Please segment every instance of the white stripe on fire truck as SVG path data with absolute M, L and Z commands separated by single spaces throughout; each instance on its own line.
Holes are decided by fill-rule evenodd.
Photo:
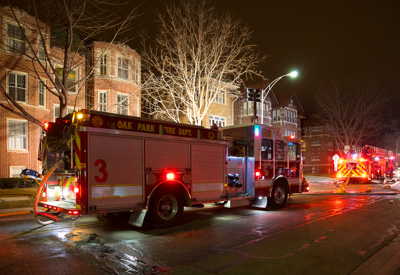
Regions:
M 141 196 L 142 194 L 142 185 L 100 185 L 92 186 L 91 191 L 91 197 L 95 199 L 98 198 L 102 198 L 123 197 L 130 197 Z
M 200 183 L 193 183 L 192 192 L 197 192 L 195 193 L 204 192 L 216 192 L 223 191 L 223 186 L 224 186 L 222 182 L 202 182 Z

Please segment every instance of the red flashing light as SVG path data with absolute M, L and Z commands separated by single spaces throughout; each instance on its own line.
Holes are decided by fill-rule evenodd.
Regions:
M 291 135 L 290 138 L 293 139 L 296 137 L 293 135 Z
M 259 179 L 261 176 L 261 172 L 259 171 L 255 171 L 255 175 L 256 179 Z
M 79 213 L 79 211 L 77 210 L 70 210 L 69 209 L 68 214 L 73 215 L 78 215 Z
M 166 175 L 166 179 L 169 180 L 174 180 L 175 178 L 175 174 L 171 172 L 172 173 L 167 173 Z
M 80 190 L 79 187 L 74 187 L 74 189 L 73 190 L 75 194 L 79 193 Z
M 47 197 L 45 196 L 47 196 L 45 191 L 42 193 L 42 197 L 45 198 Z
M 49 123 L 48 122 L 44 122 L 43 125 L 44 130 L 47 131 L 49 127 Z

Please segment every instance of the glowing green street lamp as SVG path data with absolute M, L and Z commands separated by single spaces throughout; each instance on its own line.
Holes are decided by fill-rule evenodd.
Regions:
M 266 88 L 261 91 L 261 98 L 260 102 L 261 108 L 261 124 L 263 124 L 263 110 L 264 104 L 263 104 L 265 99 L 268 95 L 272 88 L 278 81 L 287 76 L 294 78 L 295 78 L 298 76 L 298 72 L 295 70 L 287 74 L 281 76 L 277 78 L 271 82 L 269 84 Z M 256 104 L 255 102 L 254 104 Z

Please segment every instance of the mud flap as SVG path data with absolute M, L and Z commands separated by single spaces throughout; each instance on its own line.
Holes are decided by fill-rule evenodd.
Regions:
M 147 209 L 142 209 L 142 210 L 131 212 L 130 217 L 128 223 L 129 224 L 139 227 L 141 227 L 143 224 L 147 211 Z
M 252 201 L 252 202 L 251 206 L 254 207 L 261 208 L 265 208 L 267 207 L 267 203 L 268 201 L 267 196 L 261 196 L 263 197 L 254 198 Z

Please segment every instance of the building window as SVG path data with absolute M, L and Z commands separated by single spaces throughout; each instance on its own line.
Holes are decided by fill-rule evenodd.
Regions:
M 280 117 L 280 110 L 273 110 L 273 122 L 280 122 L 281 118 Z
M 117 97 L 117 114 L 128 115 L 129 115 L 129 108 L 128 110 L 129 102 L 128 95 L 124 94 L 118 94 Z
M 45 100 L 46 90 L 45 83 L 41 80 L 39 80 L 38 91 L 38 97 L 39 95 L 38 101 L 38 105 L 42 107 L 45 107 Z
M 8 149 L 19 150 L 27 150 L 27 122 L 25 121 L 17 120 L 13 120 L 9 119 L 7 124 L 8 128 Z
M 249 116 L 253 115 L 253 102 L 244 101 L 242 107 L 242 115 L 245 116 Z
M 11 25 L 13 24 L 8 24 L 8 50 L 12 52 L 17 53 L 24 54 L 25 52 L 25 37 L 23 29 L 22 30 L 19 26 Z
M 311 144 L 311 146 L 321 146 L 321 142 L 319 141 L 312 141 Z
M 45 61 L 45 47 L 42 39 L 40 38 L 39 37 L 38 50 L 38 56 L 39 60 L 44 61 Z
M 216 96 L 214 102 L 221 104 L 226 104 L 226 92 L 224 91 L 220 91 L 216 93 Z
M 135 64 L 135 80 L 136 84 L 140 84 L 140 64 L 141 63 L 137 62 Z
M 311 127 L 311 131 L 320 131 L 321 130 L 320 127 Z
M 210 126 L 211 128 L 214 124 L 218 126 L 219 127 L 225 127 L 226 125 L 226 118 L 224 117 L 222 117 L 211 115 L 210 114 L 209 119 Z
M 15 100 L 21 102 L 26 102 L 26 90 L 27 76 L 24 74 L 22 74 L 14 72 L 9 72 L 8 75 L 8 94 Z
M 140 117 L 140 109 L 141 111 L 140 104 L 140 98 L 138 97 L 136 97 L 136 116 L 139 117 Z
M 122 79 L 128 80 L 129 78 L 129 59 L 125 58 L 118 58 L 118 77 Z
M 104 54 L 100 57 L 100 76 L 107 76 L 107 56 L 108 55 Z
M 27 168 L 24 166 L 10 166 L 10 177 L 14 178 L 18 178 L 22 177 L 20 175 L 20 173 L 25 169 Z
M 70 71 L 67 78 L 66 87 L 63 88 L 65 88 L 71 93 L 77 93 L 77 72 L 75 71 Z M 56 68 L 55 70 L 60 80 L 61 82 L 63 78 L 63 69 L 61 68 Z M 57 79 L 55 76 L 55 84 L 58 89 L 61 90 L 61 84 Z
M 312 156 L 311 159 L 311 161 L 320 161 L 320 156 Z
M 98 110 L 104 112 L 108 111 L 107 110 L 107 91 L 99 91 L 98 94 Z
M 56 104 L 54 106 L 54 121 L 55 119 L 60 117 L 60 105 Z M 74 109 L 74 107 L 68 106 L 67 107 L 67 114 L 69 114 L 73 113 Z

